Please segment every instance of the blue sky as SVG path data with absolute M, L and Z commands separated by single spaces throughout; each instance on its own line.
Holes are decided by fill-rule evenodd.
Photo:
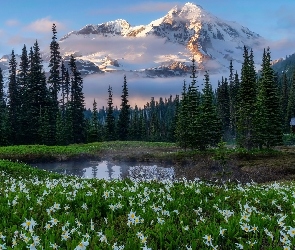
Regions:
M 54 21 L 57 25 L 59 38 L 70 31 L 79 29 L 88 24 L 97 24 L 121 18 L 126 20 L 132 25 L 147 24 L 153 20 L 163 16 L 176 4 L 184 4 L 189 1 L 167 1 L 163 0 L 159 1 L 113 0 L 104 1 L 98 0 L 74 0 L 70 1 L 54 0 L 0 0 L 0 56 L 4 54 L 9 54 L 14 48 L 16 53 L 20 53 L 23 45 L 31 46 L 37 38 L 43 50 L 50 43 L 51 35 L 51 26 Z M 295 53 L 295 17 L 294 13 L 295 5 L 295 0 L 196 0 L 191 2 L 200 5 L 206 10 L 219 17 L 228 20 L 235 21 L 247 27 L 251 30 L 272 41 L 278 48 L 283 46 L 289 48 L 281 53 Z

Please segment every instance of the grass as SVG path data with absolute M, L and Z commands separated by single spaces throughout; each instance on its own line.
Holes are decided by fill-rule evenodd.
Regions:
M 159 148 L 164 149 L 171 147 L 176 147 L 174 143 L 150 142 L 146 142 L 130 141 L 126 142 L 120 141 L 115 141 L 113 142 L 98 142 L 86 144 L 75 144 L 67 146 L 56 146 L 34 145 L 23 145 L 0 147 L 0 159 L 8 159 L 16 161 L 16 160 L 28 162 L 37 161 L 69 160 L 67 159 L 87 157 L 89 158 L 94 157 L 100 157 L 103 152 L 108 151 L 113 151 L 128 150 L 131 152 L 135 149 L 137 150 L 142 148 L 149 149 Z
M 174 183 L 142 182 L 135 182 L 128 179 L 119 181 L 89 180 L 55 174 L 33 168 L 25 164 L 6 160 L 1 160 L 0 165 L 0 211 L 3 216 L 0 228 L 0 249 L 43 249 L 124 249 L 203 249 L 293 249 L 295 242 L 293 238 L 295 234 L 294 224 L 295 186 L 293 182 L 275 183 L 261 185 L 251 184 L 245 186 L 230 184 L 222 186 L 201 181 L 192 182 L 180 181 Z M 204 156 L 213 156 L 218 152 L 214 149 L 204 152 L 179 150 L 174 143 L 136 142 L 121 142 L 117 141 L 65 146 L 49 146 L 37 145 L 0 147 L 0 158 L 27 162 L 40 161 L 63 160 L 85 157 L 102 157 L 107 151 L 119 159 L 132 159 L 141 161 L 158 160 L 169 160 L 174 162 L 195 161 Z M 294 153 L 288 148 L 285 152 L 272 150 L 256 151 L 246 151 L 239 149 L 227 149 L 225 154 L 232 158 L 238 158 L 243 166 L 257 167 L 257 163 L 264 165 L 271 161 L 272 165 L 282 164 L 282 160 L 289 166 Z
M 56 146 L 34 145 L 24 145 L 0 147 L 0 159 L 8 159 L 16 161 L 32 162 L 41 161 L 46 161 L 67 160 L 81 158 L 89 158 L 94 157 L 99 158 L 103 157 L 105 153 L 112 154 L 115 160 L 152 161 L 171 161 L 175 162 L 184 161 L 191 161 L 204 156 L 214 156 L 217 149 L 210 149 L 203 152 L 195 150 L 184 150 L 178 147 L 175 143 L 155 142 L 129 141 L 113 141 L 109 142 L 98 142 L 86 144 L 75 144 L 67 146 Z M 245 159 L 249 160 L 261 158 L 274 157 L 289 154 L 291 152 L 284 152 L 270 149 L 260 150 L 254 150 L 248 151 L 241 149 L 227 149 L 226 153 L 232 158 Z
M 33 168 L 25 164 L 2 160 L 0 164 L 0 213 L 2 217 L 0 225 L 0 249 L 131 249 L 272 249 L 294 249 L 295 241 L 295 230 L 294 226 L 295 212 L 295 186 L 293 182 L 272 183 L 259 185 L 254 183 L 243 185 L 230 183 L 219 185 L 198 180 L 192 181 L 181 180 L 174 182 L 158 182 L 154 181 L 138 182 L 129 179 L 108 181 L 95 179 L 87 179 L 50 173 Z

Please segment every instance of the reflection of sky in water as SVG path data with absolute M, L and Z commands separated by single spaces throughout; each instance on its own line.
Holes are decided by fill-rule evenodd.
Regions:
M 148 179 L 166 179 L 172 180 L 174 177 L 174 171 L 172 167 L 163 167 L 155 165 L 142 165 L 131 163 L 121 162 L 117 165 L 107 161 L 69 161 L 67 162 L 39 163 L 32 165 L 41 169 L 67 175 L 74 175 L 86 178 L 92 178 L 105 179 L 107 180 L 128 177 L 141 180 Z

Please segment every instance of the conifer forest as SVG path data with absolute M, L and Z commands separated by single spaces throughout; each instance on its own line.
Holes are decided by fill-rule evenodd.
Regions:
M 241 72 L 235 70 L 231 60 L 228 75 L 221 78 L 215 91 L 211 86 L 209 73 L 205 72 L 204 79 L 198 79 L 194 58 L 191 63 L 191 82 L 183 82 L 183 88 L 179 90 L 179 95 L 160 98 L 156 100 L 152 97 L 144 107 L 130 107 L 128 99 L 128 80 L 125 75 L 122 81 L 121 104 L 119 108 L 114 107 L 112 85 L 106 92 L 107 102 L 105 107 L 99 108 L 94 98 L 92 110 L 84 108 L 83 79 L 77 68 L 74 55 L 67 61 L 62 61 L 59 44 L 56 36 L 56 27 L 53 23 L 52 30 L 52 40 L 50 44 L 50 70 L 47 76 L 44 71 L 39 46 L 37 40 L 30 49 L 24 45 L 21 56 L 21 60 L 18 66 L 13 49 L 9 63 L 9 73 L 7 94 L 4 90 L 4 79 L 0 68 L 0 146 L 15 145 L 42 144 L 47 145 L 66 145 L 78 143 L 121 140 L 175 142 L 184 149 L 192 149 L 205 150 L 210 147 L 214 147 L 222 140 L 246 149 L 256 149 L 269 148 L 282 144 L 283 133 L 290 133 L 290 119 L 295 116 L 295 70 L 292 78 L 284 74 L 279 75 L 271 68 L 271 53 L 269 48 L 264 49 L 261 68 L 257 73 L 254 64 L 253 50 L 244 46 L 243 62 Z

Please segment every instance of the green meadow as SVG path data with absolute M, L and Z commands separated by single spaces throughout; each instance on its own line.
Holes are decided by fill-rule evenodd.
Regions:
M 199 179 L 192 180 L 182 179 L 159 182 L 154 180 L 138 181 L 131 179 L 114 180 L 86 179 L 73 176 L 65 176 L 31 167 L 20 161 L 26 158 L 33 160 L 52 160 L 60 158 L 97 155 L 102 156 L 104 151 L 123 150 L 141 147 L 152 152 L 155 143 L 124 142 L 98 143 L 82 145 L 73 145 L 65 147 L 27 146 L 0 147 L 0 157 L 12 160 L 0 160 L 0 249 L 163 249 L 294 249 L 295 241 L 295 186 L 293 181 L 275 182 L 258 184 L 253 182 L 245 184 L 234 182 L 212 182 Z M 166 154 L 190 157 L 192 152 L 179 152 L 174 144 L 160 143 L 156 147 L 168 149 Z M 170 152 L 174 147 L 176 152 Z M 163 157 L 163 152 L 157 155 Z

